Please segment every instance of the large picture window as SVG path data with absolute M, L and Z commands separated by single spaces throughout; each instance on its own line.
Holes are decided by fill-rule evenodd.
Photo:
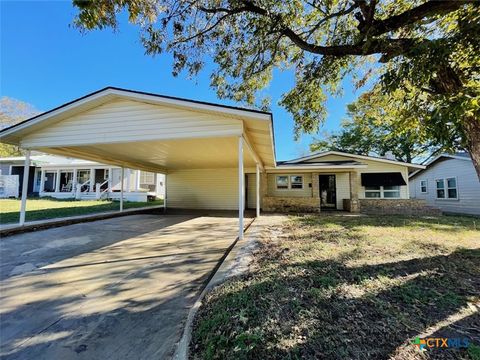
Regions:
M 436 182 L 436 198 L 439 199 L 458 199 L 457 179 L 454 177 L 450 177 L 452 178 L 441 179 L 437 179 Z
M 368 198 L 400 198 L 400 186 L 369 186 L 365 187 L 365 197 Z
M 280 176 L 276 176 L 276 186 L 277 190 L 299 190 L 303 189 L 303 176 L 299 175 L 293 175 L 289 176 L 285 175 L 278 175 Z

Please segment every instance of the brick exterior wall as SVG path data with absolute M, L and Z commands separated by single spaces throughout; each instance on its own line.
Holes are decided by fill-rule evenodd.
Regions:
M 320 212 L 319 199 L 314 198 L 310 197 L 278 197 L 264 196 L 262 203 L 262 210 L 266 212 Z
M 441 210 L 437 208 L 427 206 L 425 200 L 415 199 L 360 199 L 360 211 L 361 213 L 377 215 L 427 215 L 434 216 L 441 215 Z

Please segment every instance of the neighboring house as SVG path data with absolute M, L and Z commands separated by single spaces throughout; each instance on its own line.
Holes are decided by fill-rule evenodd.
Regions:
M 29 176 L 28 194 L 63 199 L 71 198 L 84 199 L 118 199 L 121 186 L 121 168 L 95 162 L 59 156 L 40 154 L 31 156 L 31 164 Z M 164 190 L 163 175 L 138 170 L 124 169 L 124 199 L 128 201 L 147 201 L 147 197 L 163 197 Z M 21 195 L 21 187 L 23 176 L 25 157 L 10 157 L 8 158 L 0 158 L 0 176 L 19 175 L 18 194 Z
M 426 169 L 416 171 L 410 175 L 410 196 L 414 199 L 421 199 L 426 201 L 428 205 L 434 206 L 440 208 L 444 212 L 480 215 L 480 182 L 470 157 L 467 153 L 457 153 L 454 155 L 446 154 L 442 154 L 434 158 L 426 164 Z
M 66 156 L 74 156 L 101 162 L 103 158 L 111 164 L 165 174 L 166 193 L 165 206 L 171 208 L 237 210 L 239 214 L 239 237 L 243 237 L 243 213 L 245 208 L 255 207 L 258 215 L 261 208 L 266 211 L 318 211 L 330 209 L 384 213 L 424 213 L 424 201 L 409 199 L 408 172 L 425 167 L 381 158 L 334 152 L 328 152 L 276 163 L 272 113 L 117 88 L 108 87 L 73 101 L 11 127 L 0 131 L 0 140 L 28 149 Z

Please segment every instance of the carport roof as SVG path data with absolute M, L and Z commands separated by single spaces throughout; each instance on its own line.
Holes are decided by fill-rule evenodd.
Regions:
M 0 141 L 32 149 L 59 155 L 74 156 L 78 158 L 153 171 L 164 171 L 182 166 L 193 168 L 223 167 L 236 166 L 236 159 L 233 155 L 237 148 L 235 137 L 244 136 L 250 152 L 245 159 L 245 166 L 251 166 L 257 161 L 266 166 L 275 166 L 275 156 L 272 113 L 267 112 L 155 94 L 112 87 L 106 87 L 0 131 Z M 151 117 L 146 121 L 155 121 L 157 117 L 174 127 L 181 125 L 183 134 L 170 135 L 162 133 L 155 134 L 148 129 L 138 136 L 141 125 L 133 115 L 139 112 L 128 109 L 124 114 L 119 106 L 119 120 L 111 126 L 103 123 L 100 136 L 91 128 L 92 137 L 81 140 L 73 132 L 60 135 L 59 124 L 75 121 L 80 116 L 94 117 L 89 112 L 119 101 L 128 101 L 132 104 L 143 104 L 150 107 L 150 111 L 156 110 L 152 106 L 158 106 L 159 111 L 172 109 L 178 114 Z M 121 126 L 128 127 L 123 135 L 114 139 L 105 139 L 112 133 L 118 132 Z M 129 139 L 128 134 L 136 132 L 138 137 Z M 48 138 L 53 132 L 58 134 L 57 139 Z M 193 129 L 191 134 L 185 135 L 189 130 L 189 125 Z M 131 144 L 128 148 L 121 144 Z M 84 127 L 79 121 L 76 125 Z M 213 134 L 208 137 L 211 129 Z M 188 112 L 189 118 L 184 117 Z

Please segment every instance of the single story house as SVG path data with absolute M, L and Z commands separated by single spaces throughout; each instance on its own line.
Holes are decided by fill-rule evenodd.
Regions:
M 237 210 L 239 218 L 239 237 L 243 237 L 243 217 L 245 208 L 255 208 L 258 216 L 261 208 L 265 211 L 320 211 L 328 209 L 374 212 L 422 212 L 423 202 L 409 199 L 408 173 L 424 166 L 380 158 L 335 152 L 328 152 L 276 163 L 273 124 L 273 114 L 266 112 L 110 87 L 107 87 L 0 131 L 0 141 L 18 145 L 25 149 L 99 162 L 110 165 L 165 174 L 165 208 Z
M 103 199 L 118 199 L 120 190 L 121 174 L 121 168 L 100 163 L 67 157 L 42 154 L 38 153 L 30 157 L 30 165 L 28 187 L 28 194 L 61 199 L 75 198 L 80 200 Z M 139 170 L 125 169 L 124 174 L 124 199 L 128 201 L 140 201 L 145 202 L 148 198 L 163 197 L 164 190 L 163 183 L 163 175 Z M 16 194 L 21 195 L 21 184 L 23 179 L 25 156 L 11 157 L 0 158 L 0 197 L 12 197 L 11 192 L 2 191 L 2 184 L 6 184 L 10 180 L 15 180 L 17 189 Z
M 443 212 L 476 215 L 480 215 L 480 182 L 469 154 L 464 152 L 460 152 L 455 154 L 440 154 L 426 163 L 426 168 L 417 170 L 411 174 L 409 179 L 410 185 L 410 194 L 413 199 L 420 199 L 424 201 L 429 205 L 440 208 Z

